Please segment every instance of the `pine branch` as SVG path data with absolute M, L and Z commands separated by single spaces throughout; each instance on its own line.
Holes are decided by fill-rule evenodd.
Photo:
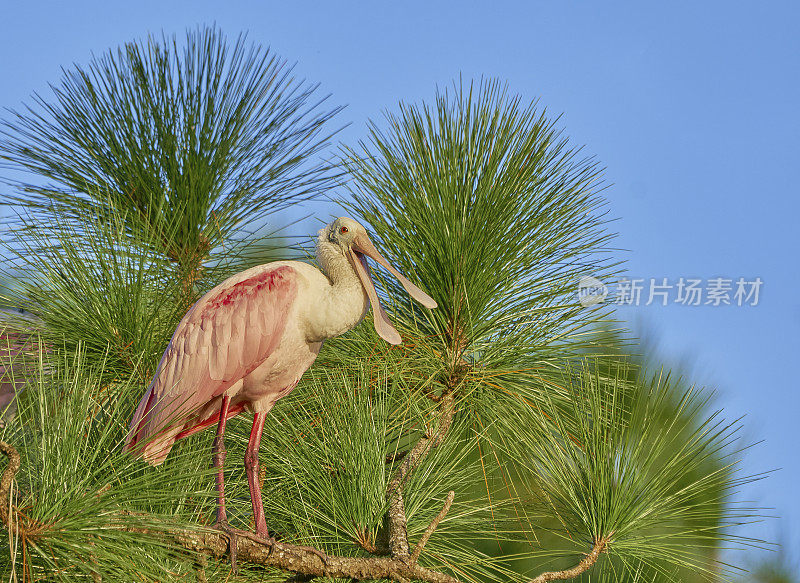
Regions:
M 315 577 L 348 578 L 355 580 L 386 579 L 400 583 L 416 580 L 428 583 L 460 583 L 458 579 L 444 573 L 421 567 L 417 561 L 428 540 L 448 511 L 454 498 L 454 491 L 448 494 L 444 507 L 431 523 L 419 541 L 412 555 L 367 558 L 330 555 L 311 547 L 284 543 L 262 539 L 254 534 L 243 533 L 230 542 L 225 533 L 212 530 L 202 531 L 187 529 L 176 529 L 171 532 L 158 532 L 145 528 L 129 526 L 125 520 L 131 513 L 121 513 L 119 528 L 131 532 L 161 537 L 201 556 L 221 558 L 228 552 L 230 544 L 234 544 L 236 555 L 242 560 L 265 567 L 277 568 L 295 574 L 297 579 L 308 580 Z M 451 404 L 444 409 L 439 429 L 435 434 L 421 439 L 407 459 L 417 452 L 416 462 L 404 462 L 392 483 L 398 492 L 418 461 L 432 448 L 440 444 L 447 432 L 454 413 L 452 394 L 448 394 L 442 402 Z M 543 583 L 574 578 L 593 566 L 609 542 L 607 537 L 596 542 L 591 552 L 574 567 L 558 572 L 544 572 L 529 583 Z M 6 442 L 0 442 L 0 451 L 10 460 L 0 479 L 0 500 L 4 501 L 9 495 L 11 484 L 21 464 L 21 458 L 16 448 Z M 9 510 L 3 502 L 0 506 L 0 520 L 24 537 L 23 527 L 16 521 L 9 523 Z
M 385 579 L 401 582 L 416 580 L 432 583 L 460 583 L 455 577 L 390 557 L 346 557 L 327 554 L 311 547 L 270 541 L 248 534 L 235 537 L 237 559 L 261 566 L 276 568 L 302 576 L 315 577 L 347 578 L 357 580 Z M 171 541 L 188 550 L 222 559 L 229 550 L 229 541 L 224 533 L 214 531 L 180 530 L 167 534 L 128 527 L 121 524 L 121 528 L 146 534 L 169 537 Z
M 410 450 L 404 450 L 393 454 L 387 455 L 385 459 L 387 464 L 395 463 L 402 460 L 408 454 Z
M 417 563 L 394 557 L 348 557 L 329 555 L 311 547 L 266 540 L 249 533 L 243 533 L 230 543 L 226 534 L 215 530 L 202 531 L 186 528 L 178 528 L 165 532 L 130 525 L 130 513 L 120 513 L 119 529 L 144 535 L 156 536 L 202 556 L 225 557 L 231 543 L 235 545 L 235 552 L 239 559 L 265 567 L 277 568 L 298 575 L 302 578 L 317 577 L 347 578 L 357 580 L 386 579 L 403 583 L 413 579 L 427 583 L 459 583 L 458 579 L 446 574 L 421 567 Z M 9 458 L 9 463 L 0 479 L 0 501 L 8 498 L 11 484 L 21 464 L 21 458 L 15 447 L 5 442 L 0 442 L 0 451 Z M 9 508 L 0 503 L 0 520 L 22 537 L 31 536 L 15 521 L 9 523 Z
M 0 519 L 5 524 L 9 524 L 10 512 L 14 510 L 11 506 L 10 500 L 7 506 L 5 502 L 9 495 L 12 482 L 21 465 L 21 458 L 16 448 L 4 442 L 0 442 L 0 451 L 9 458 L 9 462 L 0 479 Z
M 455 495 L 452 489 L 448 494 L 446 501 L 442 509 L 430 524 L 418 542 L 412 555 L 411 556 L 411 562 L 416 564 L 428 540 L 440 523 L 445 517 L 451 506 Z
M 596 541 L 591 551 L 575 566 L 569 569 L 555 572 L 545 572 L 530 581 L 529 583 L 546 583 L 557 580 L 567 580 L 579 576 L 593 566 L 596 562 L 600 554 L 606 547 L 610 537 L 605 537 Z
M 407 521 L 403 496 L 403 485 L 419 463 L 431 450 L 441 444 L 450 428 L 455 412 L 455 398 L 452 390 L 443 395 L 438 407 L 441 412 L 438 427 L 435 433 L 428 432 L 403 459 L 387 489 L 387 497 L 389 501 L 389 509 L 387 513 L 389 528 L 389 546 L 392 557 L 407 561 L 410 557 L 407 529 Z

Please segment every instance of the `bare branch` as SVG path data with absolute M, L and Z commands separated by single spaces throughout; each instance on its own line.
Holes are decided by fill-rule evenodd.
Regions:
M 278 568 L 304 577 L 320 577 L 347 578 L 356 580 L 379 579 L 387 579 L 395 581 L 418 580 L 428 583 L 459 583 L 458 580 L 446 574 L 423 568 L 418 565 L 411 565 L 401 560 L 388 557 L 363 558 L 328 555 L 312 548 L 277 542 L 271 544 L 267 541 L 261 541 L 254 537 L 236 537 L 236 552 L 239 560 L 267 567 Z M 215 531 L 178 530 L 170 535 L 173 541 L 190 551 L 206 553 L 219 558 L 224 557 L 228 550 L 228 542 L 225 534 Z
M 5 442 L 0 442 L 0 451 L 9 458 L 9 462 L 0 479 L 0 519 L 5 524 L 10 524 L 9 519 L 9 511 L 14 511 L 11 507 L 10 502 L 6 503 L 9 498 L 9 494 L 12 482 L 21 465 L 21 458 L 16 448 Z
M 387 498 L 389 502 L 388 517 L 389 545 L 392 557 L 405 560 L 410 558 L 407 530 L 407 521 L 404 504 L 402 486 L 419 463 L 430 450 L 441 444 L 449 430 L 455 413 L 455 398 L 453 392 L 450 391 L 443 395 L 439 405 L 441 414 L 436 432 L 426 434 L 404 458 L 387 488 Z
M 449 510 L 455 497 L 454 491 L 449 491 L 446 501 L 442 509 L 430 524 L 418 542 L 412 555 L 411 556 L 411 562 L 416 563 L 419 558 L 421 553 L 430 537 L 444 518 Z
M 387 512 L 389 539 L 389 547 L 391 556 L 395 558 L 409 559 L 409 547 L 407 529 L 407 519 L 405 511 L 402 489 L 398 487 L 397 489 L 392 491 L 388 494 L 389 500 L 389 508 Z
M 529 583 L 546 583 L 551 581 L 572 579 L 583 573 L 595 564 L 600 554 L 608 544 L 609 536 L 596 541 L 591 551 L 574 567 L 562 571 L 554 572 L 545 572 L 530 581 Z

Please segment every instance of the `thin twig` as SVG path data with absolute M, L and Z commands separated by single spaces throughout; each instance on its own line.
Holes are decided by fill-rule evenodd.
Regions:
M 444 518 L 451 507 L 455 495 L 454 491 L 450 491 L 442 509 L 430 524 L 419 540 L 411 556 L 411 562 L 416 563 L 420 557 L 421 553 L 430 537 Z
M 591 551 L 574 567 L 562 571 L 554 572 L 545 572 L 530 581 L 529 583 L 546 583 L 551 581 L 572 579 L 583 573 L 595 564 L 600 555 L 608 544 L 610 536 L 596 541 Z

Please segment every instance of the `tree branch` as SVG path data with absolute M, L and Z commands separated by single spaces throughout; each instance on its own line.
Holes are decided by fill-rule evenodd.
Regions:
M 425 568 L 394 557 L 349 557 L 329 555 L 311 547 L 268 541 L 248 532 L 235 537 L 236 553 L 239 559 L 261 566 L 275 568 L 306 577 L 321 577 L 344 578 L 356 580 L 386 579 L 402 583 L 415 580 L 431 583 L 460 583 L 458 579 L 444 573 Z M 214 530 L 204 530 L 176 527 L 166 532 L 131 525 L 131 513 L 120 512 L 117 527 L 122 530 L 161 538 L 194 553 L 221 558 L 230 550 L 227 534 Z M 11 484 L 20 466 L 20 456 L 16 449 L 8 443 L 0 442 L 0 451 L 9 458 L 9 463 L 0 480 L 0 502 L 8 498 Z M 38 530 L 36 536 L 26 532 L 17 526 L 17 521 L 9 522 L 8 508 L 3 509 L 6 503 L 0 503 L 0 519 L 24 537 L 41 536 L 43 531 Z
M 446 515 L 450 508 L 454 499 L 454 491 L 449 491 L 446 501 L 442 509 L 430 524 L 418 542 L 416 547 L 411 557 L 411 563 L 416 563 L 421 553 L 430 537 Z
M 5 442 L 0 442 L 0 451 L 9 458 L 9 462 L 0 479 L 0 519 L 4 524 L 9 525 L 9 511 L 14 511 L 10 504 L 9 495 L 12 482 L 21 465 L 21 458 L 16 448 Z
M 450 428 L 455 412 L 455 396 L 451 390 L 442 396 L 439 406 L 441 413 L 438 426 L 435 433 L 428 432 L 424 437 L 420 439 L 404 458 L 387 488 L 387 498 L 389 502 L 388 514 L 389 546 L 392 558 L 405 561 L 410 559 L 407 526 L 403 495 L 403 485 L 411 473 L 432 448 L 438 447 L 443 441 Z
M 572 579 L 583 573 L 593 566 L 607 545 L 611 535 L 596 541 L 591 551 L 574 567 L 562 571 L 554 572 L 545 572 L 530 581 L 529 583 L 546 583 L 551 581 Z

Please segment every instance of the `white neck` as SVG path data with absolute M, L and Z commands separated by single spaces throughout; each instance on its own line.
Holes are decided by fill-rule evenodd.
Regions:
M 315 336 L 318 335 L 320 340 L 340 335 L 355 327 L 365 315 L 369 306 L 369 302 L 360 280 L 351 264 L 337 245 L 329 241 L 322 233 L 317 242 L 316 255 L 323 272 L 330 281 L 330 285 L 323 288 L 319 299 L 320 303 L 312 312 L 310 324 Z

